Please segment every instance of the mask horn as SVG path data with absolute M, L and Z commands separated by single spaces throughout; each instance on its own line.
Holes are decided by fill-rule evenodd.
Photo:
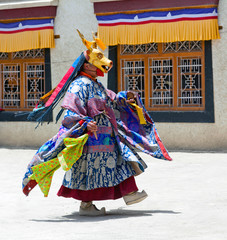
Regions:
M 93 43 L 93 48 L 97 49 L 96 37 L 95 36 L 94 32 L 92 32 L 93 40 L 92 45 Z
M 81 33 L 77 28 L 77 31 L 79 35 L 80 36 L 83 43 L 87 48 L 89 51 L 91 49 L 92 43 L 93 42 L 88 41 L 85 39 L 83 34 L 81 34 Z
M 96 47 L 97 49 L 97 45 L 104 51 L 106 48 L 105 44 L 100 40 L 102 39 L 96 38 L 96 37 L 94 33 L 95 32 L 92 32 L 93 38 L 96 44 Z

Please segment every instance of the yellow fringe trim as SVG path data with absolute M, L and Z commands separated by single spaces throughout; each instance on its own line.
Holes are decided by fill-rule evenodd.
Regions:
M 43 29 L 45 30 L 32 31 L 22 32 L 10 34 L 0 34 L 0 52 L 13 52 L 27 50 L 31 49 L 46 48 L 53 48 L 55 47 L 54 36 L 54 30 L 50 29 Z
M 154 42 L 165 42 L 188 41 L 210 40 L 213 39 L 220 39 L 218 28 L 218 23 L 217 19 L 208 19 L 210 20 L 187 21 L 183 21 L 167 23 L 154 23 L 139 25 L 123 25 L 107 27 L 108 26 L 98 26 L 98 36 L 106 45 L 129 44 L 133 45 L 138 44 L 144 44 Z

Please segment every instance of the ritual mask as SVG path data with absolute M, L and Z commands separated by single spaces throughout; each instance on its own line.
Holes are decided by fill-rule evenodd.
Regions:
M 81 38 L 83 43 L 87 48 L 88 49 L 85 53 L 85 55 L 87 59 L 87 61 L 96 67 L 101 71 L 101 73 L 106 73 L 112 68 L 113 62 L 104 56 L 104 54 L 97 48 L 99 47 L 103 50 L 105 50 L 106 46 L 104 44 L 100 39 L 95 37 L 94 32 L 93 35 L 93 41 L 91 42 L 85 39 L 83 35 L 83 33 L 82 35 L 78 29 L 77 30 L 77 31 Z M 97 75 L 101 75 L 100 73 Z

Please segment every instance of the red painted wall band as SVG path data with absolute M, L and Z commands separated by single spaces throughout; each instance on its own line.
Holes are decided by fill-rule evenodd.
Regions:
M 164 0 L 160 1 L 154 0 L 139 0 L 141 1 L 135 0 L 124 0 L 120 1 L 102 2 L 95 2 L 94 5 L 94 10 L 95 14 L 102 13 L 115 12 L 134 11 L 150 9 L 171 8 L 176 8 L 190 6 L 212 5 L 218 5 L 219 1 L 220 0 L 192 0 L 188 1 L 182 0 Z
M 30 18 L 48 18 L 55 17 L 56 15 L 57 6 L 48 6 L 46 7 L 38 7 L 26 8 L 10 9 L 0 10 L 0 21 L 3 20 L 23 19 Z

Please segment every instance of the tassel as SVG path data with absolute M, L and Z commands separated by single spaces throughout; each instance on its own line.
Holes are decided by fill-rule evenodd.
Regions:
M 130 105 L 134 106 L 136 109 L 140 122 L 140 124 L 147 124 L 147 123 L 144 117 L 143 112 L 141 107 L 140 107 L 135 103 L 130 103 Z
M 31 112 L 28 116 L 27 118 L 29 121 L 33 121 L 36 120 L 36 119 L 40 113 L 41 114 L 44 110 L 46 108 L 42 107 L 44 108 L 36 109 L 36 110 Z
M 33 110 L 34 111 L 30 113 L 27 119 L 31 121 L 35 121 L 34 120 L 40 123 L 44 121 L 47 114 L 51 112 L 56 106 L 59 102 L 64 96 L 69 86 L 76 75 L 85 61 L 85 57 L 83 53 L 76 59 L 72 66 L 74 68 L 72 72 L 62 87 L 61 83 L 62 85 L 61 81 L 53 92 L 52 90 L 52 96 L 47 93 L 49 99 L 50 97 L 51 101 L 50 105 L 46 104 L 49 103 L 47 102 L 44 107 L 43 105 L 39 106 Z M 63 112 L 62 109 L 57 116 L 56 122 L 57 121 L 58 121 L 61 116 Z M 51 99 L 51 97 L 52 97 L 53 93 L 57 95 L 53 98 Z M 54 92 L 57 90 L 58 90 L 56 93 Z M 50 121 L 49 119 L 48 124 Z
M 62 108 L 59 112 L 56 117 L 56 123 L 57 123 L 63 113 L 65 109 Z
M 41 101 L 45 103 L 46 103 L 49 98 L 56 88 L 53 89 L 43 96 L 41 97 L 39 101 Z

